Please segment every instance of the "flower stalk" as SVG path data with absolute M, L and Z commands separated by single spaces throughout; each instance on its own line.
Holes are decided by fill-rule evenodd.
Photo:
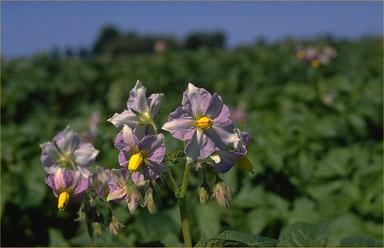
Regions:
M 184 242 L 184 247 L 192 247 L 192 242 L 190 232 L 189 222 L 186 201 L 186 194 L 188 187 L 189 182 L 189 178 L 190 164 L 186 163 L 184 170 L 183 180 L 181 188 L 181 195 L 179 199 L 178 200 L 178 204 L 179 206 L 181 223 L 182 231 Z

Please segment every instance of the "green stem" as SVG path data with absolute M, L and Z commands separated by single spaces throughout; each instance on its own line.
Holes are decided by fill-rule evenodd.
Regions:
M 186 198 L 184 197 L 178 200 L 179 205 L 181 222 L 183 238 L 184 240 L 184 247 L 192 247 L 192 242 L 191 238 L 189 225 L 188 214 L 186 203 Z
M 183 197 L 184 197 L 187 191 L 188 186 L 189 182 L 189 177 L 190 165 L 186 164 L 185 167 L 183 176 L 182 189 L 182 193 Z
M 155 134 L 157 135 L 158 134 L 158 130 L 156 124 L 152 121 L 150 124 L 154 130 Z
M 166 181 L 168 182 L 170 187 L 174 194 L 178 193 L 177 192 L 177 188 L 178 188 L 175 180 L 170 170 L 168 169 L 166 172 L 167 175 L 169 180 Z
M 190 232 L 189 224 L 187 207 L 186 200 L 186 193 L 188 188 L 189 178 L 190 165 L 186 164 L 185 166 L 182 185 L 181 188 L 182 197 L 178 199 L 178 201 L 180 212 L 181 223 L 184 242 L 184 246 L 187 247 L 192 247 L 192 242 Z

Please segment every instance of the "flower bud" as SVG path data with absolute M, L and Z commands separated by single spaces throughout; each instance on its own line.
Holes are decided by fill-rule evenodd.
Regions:
M 230 189 L 227 187 L 223 181 L 218 181 L 220 182 L 217 182 L 214 188 L 214 196 L 216 199 L 219 205 L 223 207 L 227 207 L 230 205 L 231 199 Z
M 149 187 L 146 192 L 145 195 L 145 200 L 148 210 L 151 214 L 154 214 L 157 210 L 157 209 L 153 195 L 153 189 L 150 187 Z
M 201 204 L 205 204 L 208 201 L 209 197 L 208 191 L 203 187 L 201 186 L 199 189 L 198 193 L 199 195 L 199 199 Z
M 109 225 L 109 229 L 110 231 L 113 235 L 117 235 L 121 228 L 125 226 L 120 222 L 118 220 L 115 216 L 112 216 L 112 220 Z
M 127 203 L 129 212 L 132 214 L 134 214 L 135 211 L 139 205 L 141 200 L 141 196 L 139 192 L 136 190 L 132 191 L 128 197 L 128 201 Z
M 101 236 L 103 231 L 102 228 L 101 224 L 97 222 L 93 222 L 92 225 L 93 235 L 97 237 Z

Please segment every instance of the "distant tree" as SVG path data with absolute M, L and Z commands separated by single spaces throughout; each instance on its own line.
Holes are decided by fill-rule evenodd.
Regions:
M 87 48 L 83 47 L 80 47 L 79 50 L 79 57 L 84 58 L 88 57 L 89 56 L 89 52 Z
M 226 40 L 226 35 L 222 32 L 194 32 L 190 34 L 189 34 L 185 40 L 185 48 L 195 50 L 193 49 L 197 49 L 201 47 L 214 48 L 224 48 Z
M 93 49 L 93 53 L 98 54 L 103 53 L 104 50 L 106 45 L 111 42 L 117 39 L 122 35 L 120 33 L 115 27 L 111 26 L 107 26 L 103 28 L 95 42 Z
M 74 51 L 71 47 L 67 47 L 65 50 L 65 56 L 67 57 L 71 57 L 75 56 L 75 52 Z
M 60 55 L 60 51 L 58 47 L 54 47 L 51 51 L 50 53 L 53 58 L 60 58 L 61 54 Z

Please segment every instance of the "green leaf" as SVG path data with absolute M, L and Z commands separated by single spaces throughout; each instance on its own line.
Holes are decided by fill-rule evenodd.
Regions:
M 278 241 L 276 240 L 259 235 L 239 232 L 233 231 L 225 231 L 217 236 L 208 240 L 201 240 L 195 247 L 270 247 L 276 245 Z
M 220 219 L 221 209 L 218 207 L 216 202 L 212 201 L 208 203 L 203 205 L 201 204 L 197 205 L 195 210 L 197 214 L 196 215 L 198 226 L 199 228 L 200 238 L 204 238 L 211 237 L 214 235 L 218 234 L 220 230 Z
M 49 229 L 49 234 L 50 246 L 59 247 L 65 246 L 64 247 L 68 246 L 68 244 L 65 239 L 64 239 L 62 235 L 58 230 L 54 229 L 50 228 L 52 229 Z
M 251 231 L 255 233 L 261 233 L 266 226 L 275 220 L 278 213 L 272 209 L 266 208 L 256 208 L 256 209 L 250 212 L 247 216 L 246 220 L 248 223 Z
M 357 236 L 355 237 L 348 237 L 341 240 L 340 243 L 341 246 L 364 247 L 381 247 L 384 245 L 383 241 L 376 240 L 362 236 Z
M 316 246 L 323 247 L 327 245 L 327 243 L 329 232 L 329 228 L 327 224 L 320 224 L 318 225 L 306 223 L 296 223 L 285 228 L 280 234 L 278 246 Z

